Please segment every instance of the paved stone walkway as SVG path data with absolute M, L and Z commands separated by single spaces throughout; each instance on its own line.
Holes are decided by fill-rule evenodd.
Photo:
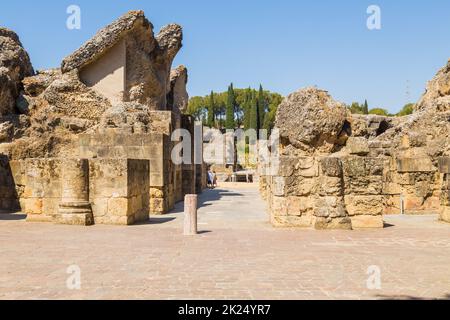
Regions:
M 231 185 L 202 194 L 199 222 L 201 233 L 198 237 L 183 237 L 181 205 L 170 215 L 152 218 L 150 223 L 131 227 L 95 226 L 87 228 L 46 224 L 26 223 L 20 215 L 0 215 L 0 299 L 116 299 L 374 299 L 397 298 L 413 299 L 434 298 L 450 298 L 450 226 L 437 222 L 437 216 L 404 217 L 400 216 L 385 218 L 390 226 L 383 230 L 361 231 L 327 231 L 275 229 L 269 225 L 264 205 L 254 186 L 242 185 L 238 187 Z M 81 271 L 81 290 L 68 290 L 66 283 L 68 278 L 67 267 L 77 265 Z M 376 266 L 381 272 L 381 290 L 370 290 L 367 286 L 369 266 Z

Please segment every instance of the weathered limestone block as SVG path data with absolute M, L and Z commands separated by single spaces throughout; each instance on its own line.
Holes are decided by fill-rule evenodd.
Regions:
M 363 156 L 369 154 L 370 151 L 368 141 L 366 138 L 360 137 L 349 137 L 347 141 L 347 148 L 349 149 L 349 153 L 353 155 L 359 155 Z
M 62 159 L 47 158 L 49 159 L 26 159 L 24 164 L 25 168 L 25 187 L 22 200 L 23 206 L 22 210 L 27 214 L 27 221 L 46 222 L 53 221 L 55 215 L 57 215 L 62 194 Z
M 163 188 L 151 187 L 149 192 L 150 196 L 150 214 L 153 215 L 161 215 L 167 212 L 167 208 L 165 198 L 165 194 Z
M 276 227 L 310 227 L 312 224 L 313 203 L 312 198 L 308 197 L 278 197 L 274 196 L 276 197 L 272 197 L 271 206 L 271 223 Z
M 450 157 L 443 157 L 439 158 L 439 171 L 443 174 L 450 174 Z
M 307 178 L 294 176 L 292 177 L 285 178 L 285 193 L 288 195 L 304 196 L 308 196 L 316 194 L 319 190 L 318 178 Z
M 344 194 L 344 182 L 342 178 L 343 177 L 336 177 L 322 176 L 317 180 L 318 182 L 318 194 L 321 196 L 333 195 L 336 196 L 343 196 Z
M 313 224 L 315 229 L 318 230 L 340 230 L 338 229 L 347 230 L 352 230 L 352 224 L 351 220 L 347 217 L 339 218 L 335 218 L 315 217 L 313 220 Z
M 316 217 L 327 218 L 340 218 L 347 217 L 347 213 L 344 202 L 342 198 L 343 197 L 328 196 L 324 197 L 316 197 L 314 207 L 315 207 L 314 214 Z
M 420 172 L 435 172 L 436 170 L 430 158 L 425 157 L 422 157 L 418 158 L 403 158 L 397 159 L 397 170 L 399 173 Z
M 342 160 L 336 157 L 328 157 L 320 159 L 321 174 L 330 177 L 342 177 L 343 173 L 342 164 Z
M 382 193 L 383 183 L 383 178 L 384 158 L 375 158 L 353 157 L 352 156 L 343 158 L 343 163 L 345 194 L 348 195 L 354 194 L 365 195 L 379 195 Z
M 324 152 L 329 152 L 333 150 L 334 146 L 345 142 L 342 136 L 345 133 L 343 129 L 345 125 L 347 112 L 345 106 L 341 103 L 337 102 L 325 91 L 314 88 L 306 88 L 290 94 L 278 107 L 276 118 L 276 127 L 280 129 L 280 133 L 281 137 L 287 139 L 292 146 L 308 153 L 315 150 L 320 150 Z
M 87 159 L 65 159 L 62 163 L 62 192 L 58 213 L 55 217 L 55 221 L 60 224 L 81 225 L 87 226 L 94 224 L 94 219 L 89 201 L 89 164 Z
M 450 223 L 450 158 L 446 157 L 448 158 L 443 158 L 439 159 L 439 168 L 442 175 L 442 188 L 440 196 L 440 211 L 439 209 L 440 218 L 442 221 Z
M 381 196 L 373 196 L 349 195 L 345 196 L 345 200 L 346 208 L 348 212 L 349 216 L 365 215 L 378 216 L 382 216 L 384 209 L 384 197 L 380 195 Z
M 113 224 L 128 225 L 149 220 L 149 214 L 149 160 L 118 159 L 90 159 L 90 174 L 89 178 L 90 190 L 89 196 L 95 221 L 98 224 Z
M 355 229 L 376 228 L 383 228 L 384 226 L 384 222 L 382 216 L 361 215 L 357 216 L 355 216 L 351 217 L 352 228 Z
M 306 228 L 311 227 L 313 219 L 313 217 L 311 216 L 272 216 L 271 218 L 271 222 L 274 227 L 279 227 L 290 228 L 288 227 L 297 228 Z

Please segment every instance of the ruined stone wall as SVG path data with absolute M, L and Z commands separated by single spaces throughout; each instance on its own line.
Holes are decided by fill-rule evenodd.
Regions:
M 174 200 L 169 199 L 173 194 L 169 185 L 171 173 L 169 163 L 171 163 L 168 153 L 170 149 L 171 143 L 168 136 L 162 133 L 140 134 L 129 134 L 113 129 L 105 130 L 101 133 L 80 135 L 79 139 L 80 145 L 80 156 L 91 159 L 96 158 L 135 159 L 149 160 L 149 188 L 150 214 L 161 214 L 165 213 L 172 208 Z
M 20 200 L 22 196 L 24 189 L 24 173 L 22 169 L 22 161 L 9 161 L 6 156 L 0 156 L 0 211 L 16 211 L 21 209 Z
M 289 95 L 279 107 L 276 120 L 277 126 L 284 126 L 281 131 L 281 155 L 280 172 L 272 176 L 261 176 L 260 187 L 263 197 L 268 199 L 270 212 L 273 224 L 279 226 L 313 226 L 318 229 L 339 228 L 383 228 L 383 214 L 427 214 L 440 213 L 442 220 L 446 220 L 448 201 L 448 176 L 443 155 L 449 155 L 450 135 L 449 109 L 442 104 L 449 100 L 445 97 L 438 98 L 437 109 L 428 99 L 426 109 L 406 117 L 388 117 L 345 114 L 342 105 L 334 101 L 326 92 L 313 88 L 307 88 Z
M 117 159 L 99 158 L 86 160 L 89 164 L 85 171 L 88 187 L 87 193 L 92 209 L 95 224 L 115 224 L 126 225 L 149 220 L 149 160 Z M 72 162 L 63 159 L 26 159 L 25 189 L 21 201 L 23 205 L 23 212 L 27 214 L 27 221 L 50 222 L 54 221 L 61 222 L 60 215 L 60 206 L 62 202 L 65 178 L 63 171 L 71 168 L 64 168 Z M 72 224 L 69 220 L 63 222 Z M 67 181 L 71 184 L 75 181 Z
M 439 160 L 439 168 L 441 173 L 442 185 L 440 204 L 441 204 L 440 212 L 440 218 L 442 221 L 450 223 L 450 157 L 444 157 Z
M 264 189 L 269 202 L 272 223 L 276 226 L 311 227 L 318 229 L 343 229 L 383 227 L 382 217 L 383 209 L 382 185 L 383 163 L 382 159 L 347 156 L 289 157 L 283 156 L 280 160 L 280 172 L 278 176 L 271 177 L 267 176 L 262 179 L 269 187 Z
M 22 210 L 27 216 L 27 221 L 48 222 L 53 221 L 53 216 L 57 214 L 62 194 L 62 159 L 48 158 L 50 159 L 25 159 L 25 187 L 22 200 L 23 206 Z
M 149 217 L 149 161 L 145 160 L 117 159 L 90 159 L 89 176 L 90 184 L 89 195 L 95 222 L 101 224 L 110 224 L 129 225 L 134 223 L 147 221 Z

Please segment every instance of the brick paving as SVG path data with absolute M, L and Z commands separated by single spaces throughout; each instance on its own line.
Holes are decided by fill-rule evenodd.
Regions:
M 182 237 L 182 204 L 169 215 L 151 218 L 150 223 L 127 227 L 104 226 L 80 227 L 25 222 L 22 215 L 0 214 L 0 299 L 312 299 L 385 299 L 390 298 L 411 299 L 450 298 L 450 225 L 439 223 L 436 216 L 386 216 L 388 227 L 382 230 L 360 231 L 327 231 L 276 229 L 269 225 L 264 203 L 259 197 L 255 185 L 228 185 L 221 188 L 206 192 L 200 197 L 199 224 L 201 234 L 195 237 Z M 67 268 L 72 265 L 80 266 L 81 273 L 81 290 L 67 289 Z M 367 271 L 370 266 L 379 266 L 381 273 L 381 290 L 367 289 Z

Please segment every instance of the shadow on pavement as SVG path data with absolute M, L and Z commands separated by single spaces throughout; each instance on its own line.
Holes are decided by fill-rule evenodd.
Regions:
M 0 213 L 0 221 L 14 221 L 25 220 L 27 216 L 24 214 L 5 213 L 4 213 Z

